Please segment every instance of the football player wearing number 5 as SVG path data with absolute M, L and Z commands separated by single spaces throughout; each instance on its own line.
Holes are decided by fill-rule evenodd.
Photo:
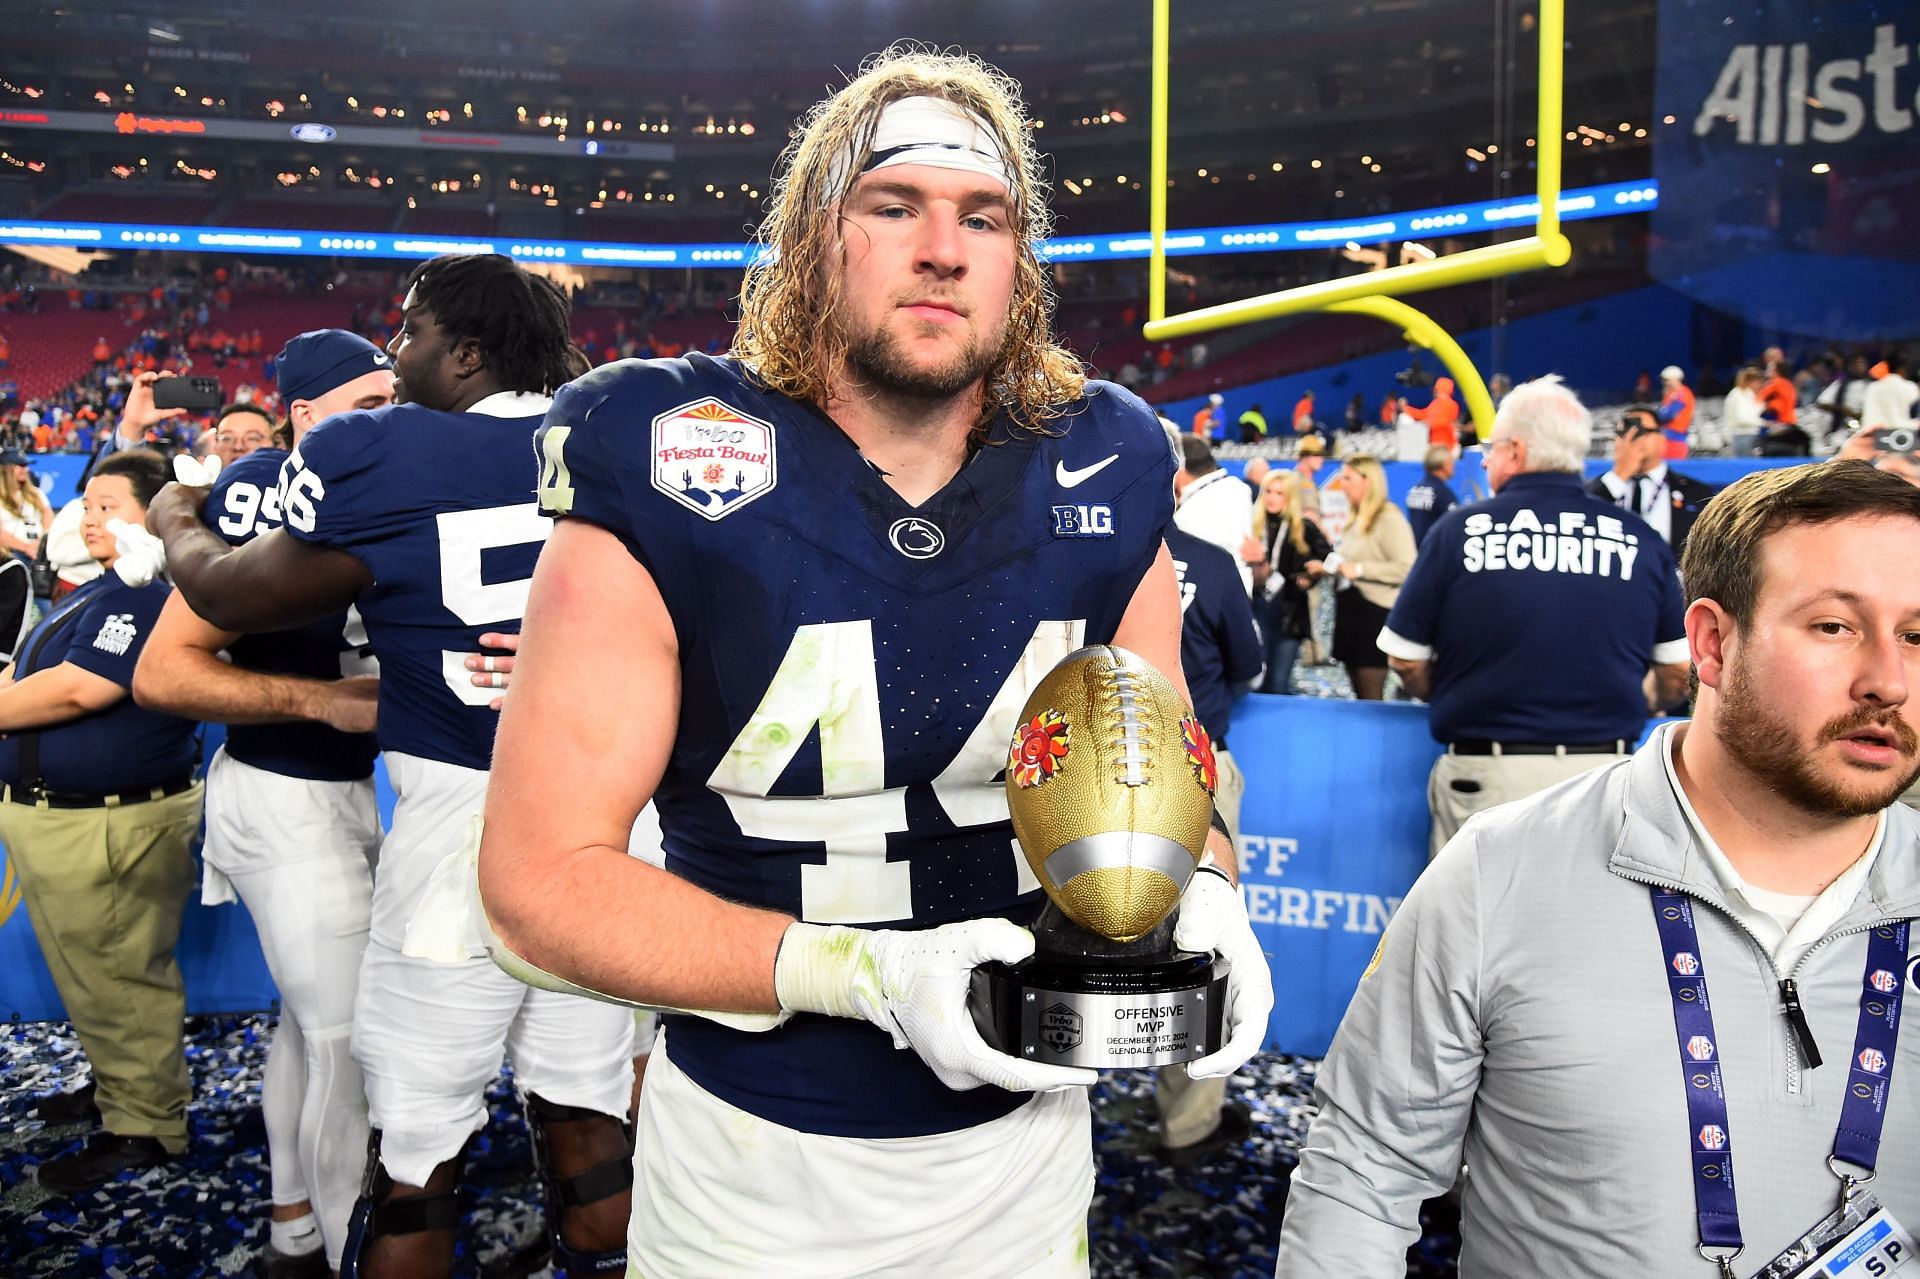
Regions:
M 1093 1071 L 1026 1062 L 988 1049 L 965 1008 L 973 968 L 1030 956 L 1040 895 L 1012 836 L 1002 780 L 1023 699 L 1058 660 L 1086 643 L 1120 643 L 1179 681 L 1180 602 L 1162 532 L 1172 518 L 1172 460 L 1153 412 L 1121 387 L 1089 381 L 1048 335 L 1044 272 L 1032 249 L 1048 224 L 1016 85 L 976 60 L 894 49 L 807 116 L 788 153 L 764 237 L 773 252 L 748 273 L 733 357 L 619 362 L 562 390 L 542 429 L 542 504 L 559 519 L 539 566 L 496 752 L 477 878 L 496 960 L 534 983 L 695 1013 L 670 1011 L 641 1096 L 629 1272 L 661 1279 L 715 1274 L 1085 1276 L 1092 1165 L 1087 1094 Z M 1194 1073 L 1229 1073 L 1258 1049 L 1271 1000 L 1267 972 L 1232 880 L 1232 850 L 1214 834 L 1216 873 L 1196 873 L 1183 901 L 1180 944 L 1233 956 L 1228 1038 Z M 627 857 L 628 828 L 650 797 L 662 817 L 665 869 Z
M 576 1276 L 622 1265 L 632 1016 L 625 1010 L 524 987 L 497 970 L 478 949 L 457 965 L 404 955 L 405 930 L 437 864 L 458 847 L 483 800 L 497 714 L 463 666 L 482 633 L 517 630 L 533 564 L 551 526 L 532 502 L 532 438 L 551 393 L 583 366 L 567 335 L 567 300 L 549 283 L 494 255 L 433 259 L 415 272 L 403 305 L 403 324 L 389 348 L 396 374 L 394 406 L 334 416 L 306 433 L 284 465 L 279 495 L 283 525 L 233 549 L 198 517 L 198 493 L 173 485 L 156 502 L 151 527 L 166 540 L 169 569 L 197 615 L 224 631 L 273 630 L 357 604 L 380 670 L 377 734 L 399 801 L 378 857 L 368 939 L 353 1011 L 352 1053 L 363 1072 L 375 1147 L 342 1257 L 342 1275 L 418 1279 L 450 1273 L 459 1212 L 454 1196 L 467 1139 L 485 1123 L 484 1090 L 510 1053 L 548 1177 L 549 1211 L 565 1268 Z
M 322 1276 L 340 1266 L 350 1214 L 364 1172 L 368 1122 L 361 1073 L 349 1054 L 352 1010 L 371 909 L 372 867 L 381 832 L 373 781 L 376 680 L 358 613 L 347 609 L 295 629 L 247 636 L 211 626 L 176 592 L 169 597 L 135 671 L 133 694 L 141 706 L 231 726 L 208 766 L 202 901 L 212 905 L 240 898 L 252 915 L 283 1009 L 268 1055 L 262 1097 L 273 1183 L 269 1274 Z M 297 335 L 278 356 L 278 380 L 293 445 L 333 414 L 382 408 L 394 397 L 392 360 L 359 335 L 331 328 Z M 280 525 L 279 476 L 287 449 L 266 446 L 219 470 L 201 518 L 231 544 L 242 545 Z

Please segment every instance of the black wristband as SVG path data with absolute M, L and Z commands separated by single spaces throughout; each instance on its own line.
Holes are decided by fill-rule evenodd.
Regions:
M 1228 840 L 1231 846 L 1232 840 L 1232 835 L 1224 818 L 1216 807 L 1213 809 L 1210 821 L 1211 828 L 1219 833 Z

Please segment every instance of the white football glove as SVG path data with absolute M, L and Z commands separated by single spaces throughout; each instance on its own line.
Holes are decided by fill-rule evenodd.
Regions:
M 989 960 L 1015 964 L 1032 956 L 1036 944 L 1031 932 L 1003 919 L 991 918 L 954 923 L 925 931 L 870 930 L 795 922 L 784 933 L 775 968 L 775 991 L 783 1009 L 866 1019 L 890 1034 L 897 1049 L 911 1048 L 948 1087 L 960 1092 L 988 1084 L 1013 1091 L 1052 1091 L 1091 1086 L 1098 1078 L 1094 1070 L 1028 1062 L 988 1047 L 966 1007 L 973 970 Z
M 173 468 L 176 480 L 182 484 L 191 487 L 211 487 L 221 470 L 222 463 L 218 454 L 209 454 L 203 459 L 196 459 L 184 453 L 174 455 Z
M 1232 1073 L 1257 1054 L 1264 1039 L 1274 1001 L 1269 965 L 1252 930 L 1241 892 L 1216 871 L 1195 871 L 1181 897 L 1173 940 L 1180 950 L 1219 955 L 1230 963 L 1223 1028 L 1224 1042 L 1215 1052 L 1187 1063 L 1190 1078 L 1220 1077 Z
M 164 543 L 142 526 L 115 518 L 107 521 L 106 529 L 114 536 L 118 555 L 113 567 L 115 572 L 127 585 L 137 587 L 146 585 L 158 577 L 165 567 Z

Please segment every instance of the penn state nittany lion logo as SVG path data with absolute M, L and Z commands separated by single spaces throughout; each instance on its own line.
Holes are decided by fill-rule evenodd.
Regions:
M 940 554 L 945 545 L 944 535 L 937 525 L 922 517 L 905 517 L 894 522 L 889 531 L 889 540 L 895 549 L 908 558 L 919 560 L 930 559 Z

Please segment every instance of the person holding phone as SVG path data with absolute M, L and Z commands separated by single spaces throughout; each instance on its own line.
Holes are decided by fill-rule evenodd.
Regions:
M 128 388 L 125 405 L 118 423 L 97 445 L 78 483 L 83 490 L 87 480 L 102 459 L 118 451 L 141 447 L 146 443 L 147 432 L 160 424 L 185 416 L 190 411 L 185 407 L 159 407 L 155 401 L 154 388 L 157 381 L 175 377 L 169 372 L 146 371 L 136 374 Z M 208 407 L 218 407 L 216 402 Z

